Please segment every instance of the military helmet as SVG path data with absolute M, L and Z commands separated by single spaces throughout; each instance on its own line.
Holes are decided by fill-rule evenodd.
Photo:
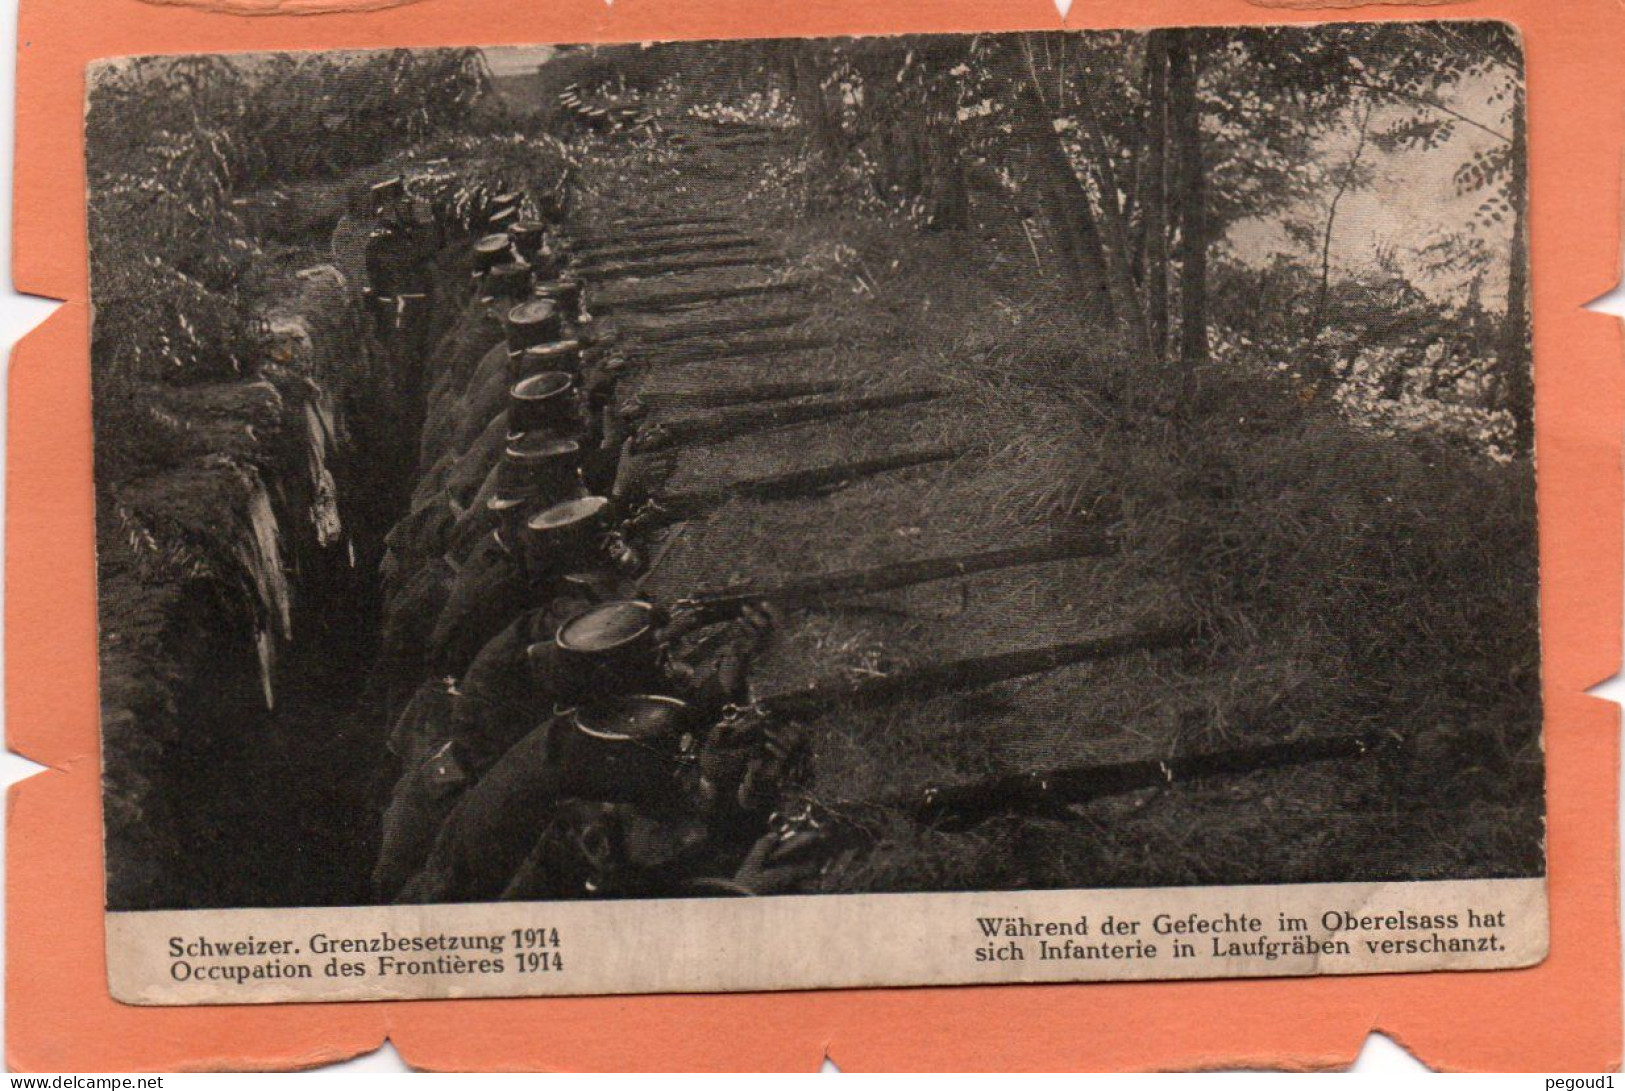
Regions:
M 608 530 L 613 511 L 612 502 L 603 496 L 579 496 L 555 504 L 531 516 L 526 522 L 524 538 L 527 563 L 533 573 L 549 572 L 567 575 L 593 565 L 603 537 Z
M 534 260 L 544 247 L 546 232 L 545 225 L 539 220 L 519 220 L 512 224 L 508 230 L 516 250 L 528 260 Z
M 498 516 L 499 524 L 511 530 L 515 526 L 517 521 L 532 504 L 532 497 L 519 492 L 507 492 L 499 489 L 493 493 L 487 501 L 487 510 Z
M 523 520 L 538 508 L 544 508 L 584 491 L 578 471 L 581 460 L 580 445 L 572 439 L 547 437 L 534 445 L 524 444 L 525 436 L 520 436 L 521 447 L 508 446 L 495 468 L 493 488 L 485 506 L 516 536 L 523 535 Z
M 662 803 L 673 800 L 685 756 L 694 751 L 695 710 L 688 703 L 669 695 L 640 693 L 595 699 L 570 714 L 569 728 L 560 741 L 560 764 L 569 782 L 569 791 L 578 797 L 609 802 Z
M 593 604 L 599 604 L 616 599 L 621 591 L 620 583 L 613 574 L 602 569 L 590 569 L 574 572 L 567 572 L 558 578 L 558 594 Z
M 582 491 L 578 470 L 582 459 L 580 444 L 572 439 L 555 437 L 542 433 L 525 433 L 509 443 L 498 465 L 494 498 L 521 497 L 547 507 Z
M 663 667 L 663 649 L 656 632 L 656 608 L 650 603 L 637 600 L 617 599 L 587 607 L 558 626 L 553 640 L 529 645 L 526 656 L 534 660 L 546 659 L 550 654 L 560 656 L 576 674 L 574 691 L 587 694 L 622 694 L 648 692 L 668 686 Z
M 570 373 L 559 371 L 543 371 L 520 380 L 510 388 L 509 407 L 509 433 L 525 433 L 546 430 L 556 435 L 570 435 L 580 430 L 578 407 L 574 398 L 575 379 Z
M 580 341 L 572 339 L 529 345 L 518 360 L 518 368 L 522 376 L 551 371 L 565 372 L 574 376 L 580 374 L 582 367 Z
M 520 300 L 530 294 L 531 271 L 528 266 L 512 261 L 505 261 L 504 263 L 494 266 L 485 273 L 485 293 L 493 298 Z
M 557 276 L 563 268 L 567 260 L 567 252 L 564 241 L 554 236 L 546 240 L 536 252 L 526 260 L 531 260 L 538 282 L 547 283 Z
M 382 212 L 387 210 L 406 195 L 404 179 L 398 176 L 369 186 L 372 211 Z
M 543 298 L 532 298 L 514 306 L 507 312 L 506 333 L 506 343 L 511 354 L 516 354 L 536 345 L 557 340 L 563 332 L 557 305 L 551 300 Z
M 530 463 L 534 463 L 564 456 L 579 461 L 581 450 L 579 442 L 574 438 L 562 437 L 543 431 L 529 431 L 508 435 L 505 454 L 510 458 Z
M 499 265 L 510 262 L 512 258 L 510 236 L 504 233 L 497 233 L 484 236 L 474 244 L 474 268 L 477 273 L 485 273 Z
M 651 603 L 641 600 L 619 600 L 586 609 L 562 623 L 556 631 L 555 639 L 559 647 L 567 651 L 585 655 L 608 654 L 636 646 L 652 638 L 656 623 L 656 607 Z
M 607 517 L 608 510 L 612 502 L 607 498 L 600 496 L 583 496 L 561 502 L 533 516 L 528 525 L 537 532 L 554 532 L 588 523 L 602 523 Z
M 593 737 L 607 741 L 651 741 L 677 737 L 692 717 L 694 710 L 687 702 L 672 696 L 640 694 L 614 697 L 576 709 L 573 720 L 579 730 Z
M 562 313 L 573 319 L 581 313 L 582 285 L 581 281 L 573 277 L 559 277 L 559 278 L 538 283 L 535 287 L 535 292 L 539 296 L 556 300 Z

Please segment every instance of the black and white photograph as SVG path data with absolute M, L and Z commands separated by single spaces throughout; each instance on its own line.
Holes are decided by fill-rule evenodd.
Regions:
M 1537 962 L 1544 952 L 1544 794 L 1523 59 L 1517 30 L 1503 22 L 1427 22 L 128 57 L 92 67 L 86 109 L 107 910 L 117 919 L 161 915 L 160 948 L 134 954 L 170 1003 L 281 998 L 333 951 L 420 995 L 743 988 L 1464 968 Z M 762 960 L 753 929 L 774 914 L 957 933 L 910 971 L 905 943 L 859 968 L 687 974 L 682 959 Z M 232 916 L 185 932 L 192 911 L 356 910 L 354 938 L 269 913 L 241 917 L 271 951 L 222 952 Z M 679 920 L 693 950 L 655 966 L 634 937 Z M 589 973 L 595 921 L 613 921 L 619 977 Z M 1355 940 L 1375 930 L 1424 945 L 1381 967 Z M 1113 939 L 1078 892 L 1098 892 L 1141 926 Z M 1510 880 L 1529 919 L 1493 921 L 1494 889 Z M 495 970 L 451 952 L 489 926 Z M 1452 908 L 1459 883 L 1474 884 L 1473 916 Z

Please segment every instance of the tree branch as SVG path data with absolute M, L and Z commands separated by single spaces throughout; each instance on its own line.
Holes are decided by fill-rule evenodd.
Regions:
M 1396 87 L 1357 80 L 1351 80 L 1350 85 L 1376 93 L 1389 95 L 1409 100 L 1423 106 L 1455 118 L 1507 144 L 1512 144 L 1512 137 L 1486 125 L 1435 100 Z
M 1344 196 L 1354 183 L 1357 169 L 1367 143 L 1369 126 L 1374 107 L 1368 100 L 1360 121 L 1357 142 L 1345 166 L 1329 208 L 1321 246 L 1321 267 L 1315 312 L 1306 337 L 1306 345 L 1312 347 L 1320 337 L 1329 293 L 1330 267 L 1330 252 L 1339 206 Z

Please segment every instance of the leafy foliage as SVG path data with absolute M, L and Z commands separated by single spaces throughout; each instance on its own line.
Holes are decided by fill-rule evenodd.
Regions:
M 1110 301 L 1104 311 L 1146 355 L 1162 357 L 1194 322 L 1265 343 L 1300 371 L 1322 372 L 1328 298 L 1385 277 L 1398 281 L 1422 272 L 1452 282 L 1458 297 L 1435 311 L 1461 306 L 1463 292 L 1482 313 L 1485 281 L 1508 297 L 1524 295 L 1522 212 L 1527 189 L 1521 168 L 1522 60 L 1515 30 L 1501 23 L 1461 22 L 1192 29 L 1179 31 L 914 37 L 777 42 L 749 49 L 738 43 L 683 43 L 626 53 L 604 71 L 679 100 L 695 115 L 779 127 L 798 121 L 810 152 L 829 167 L 797 175 L 808 207 L 882 210 L 929 230 L 968 227 L 971 203 L 1005 202 L 1019 214 L 1034 260 L 1070 274 L 1081 297 Z M 1477 196 L 1477 205 L 1416 241 L 1400 263 L 1380 253 L 1366 270 L 1341 269 L 1330 255 L 1343 195 L 1371 189 L 1400 157 L 1450 163 L 1457 196 Z M 1296 330 L 1269 329 L 1281 319 L 1235 299 L 1224 314 L 1206 307 L 1207 271 L 1172 249 L 1197 231 L 1197 252 L 1223 251 L 1231 231 L 1259 221 L 1276 225 L 1301 266 L 1319 268 L 1318 304 L 1296 311 Z M 1519 423 L 1514 448 L 1529 448 L 1526 316 L 1521 305 L 1505 308 L 1499 345 L 1482 345 L 1484 364 L 1501 374 L 1483 387 L 1486 412 L 1509 411 Z M 1168 92 L 1152 78 L 1157 48 L 1177 52 L 1194 72 L 1195 126 L 1183 135 L 1170 130 Z M 1071 170 L 1059 184 L 1048 164 L 1057 153 Z M 1199 164 L 1199 195 L 1191 199 L 1193 163 Z M 734 107 L 753 103 L 748 119 Z
M 477 50 L 396 51 L 382 53 L 151 57 L 109 63 L 92 73 L 87 128 L 92 283 L 96 309 L 92 350 L 95 369 L 101 468 L 116 476 L 150 465 L 165 445 L 166 426 L 140 402 L 143 385 L 226 379 L 250 372 L 255 364 L 254 306 L 276 257 L 251 215 L 267 187 L 305 184 L 341 188 L 346 175 L 440 132 L 472 123 L 489 85 Z M 309 236 L 296 241 L 308 248 L 319 241 Z
M 240 373 L 252 349 L 248 308 L 242 294 L 246 268 L 264 253 L 245 227 L 241 207 L 245 195 L 267 185 L 338 177 L 438 130 L 467 122 L 487 87 L 483 68 L 475 51 L 402 51 L 357 55 L 291 54 L 243 59 L 215 56 L 145 58 L 110 64 L 94 73 L 87 121 L 93 280 L 97 305 L 94 351 L 98 375 L 107 379 L 188 381 Z

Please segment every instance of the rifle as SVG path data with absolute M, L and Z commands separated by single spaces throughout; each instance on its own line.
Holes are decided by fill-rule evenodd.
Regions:
M 1264 769 L 1365 756 L 1383 743 L 1381 735 L 1360 733 L 1228 749 L 1164 759 L 1144 759 L 1095 765 L 1071 766 L 1041 771 L 1007 775 L 962 785 L 929 788 L 911 797 L 895 799 L 891 805 L 924 823 L 950 828 L 965 828 L 999 814 L 1052 809 L 1157 786 L 1221 776 L 1233 776 Z
M 751 237 L 731 235 L 704 237 L 692 237 L 663 240 L 641 239 L 620 244 L 598 246 L 577 250 L 581 267 L 599 265 L 622 261 L 633 261 L 692 254 L 719 252 L 756 247 L 760 241 Z
M 735 227 L 720 225 L 694 225 L 686 227 L 659 227 L 626 229 L 612 233 L 582 234 L 571 236 L 572 248 L 588 250 L 649 242 L 663 242 L 731 237 L 742 237 Z
M 644 350 L 639 352 L 638 363 L 673 365 L 719 362 L 725 360 L 754 359 L 800 351 L 816 350 L 828 347 L 833 343 L 827 336 L 800 335 L 757 339 L 745 342 L 721 340 L 690 345 L 669 346 L 655 351 Z
M 663 327 L 628 327 L 618 331 L 619 339 L 645 345 L 675 342 L 690 339 L 727 336 L 740 333 L 780 329 L 796 325 L 810 317 L 807 313 L 788 312 L 768 315 L 758 315 L 708 320 Z
M 592 301 L 594 313 L 607 314 L 625 311 L 636 312 L 655 312 L 678 309 L 702 303 L 778 294 L 787 294 L 804 290 L 806 286 L 803 281 L 787 280 L 739 285 L 645 293 Z
M 584 280 L 601 280 L 615 278 L 652 277 L 765 263 L 777 260 L 777 255 L 761 250 L 674 260 L 664 259 L 632 260 L 585 267 L 576 270 Z
M 848 390 L 848 384 L 839 380 L 763 383 L 746 387 L 730 387 L 702 389 L 639 390 L 637 400 L 650 408 L 688 408 L 707 409 L 836 393 Z
M 689 136 L 679 141 L 679 147 L 688 150 L 730 150 L 738 148 L 758 148 L 771 146 L 777 141 L 782 139 L 782 135 L 766 131 L 746 131 L 732 134 Z
M 1064 817 L 1066 808 L 1143 789 L 1326 761 L 1361 759 L 1381 749 L 1389 739 L 1375 731 L 1233 748 L 1161 759 L 1145 759 L 1066 767 L 994 777 L 959 785 L 932 787 L 921 791 L 885 796 L 876 800 L 824 805 L 805 795 L 795 796 L 774 815 L 769 867 L 788 868 L 791 885 L 818 872 L 826 861 L 873 845 L 880 837 L 874 827 L 888 815 L 899 815 L 946 832 L 962 832 L 997 816 L 1023 814 Z M 757 892 L 725 877 L 691 878 L 689 889 L 737 894 Z
M 773 817 L 767 867 L 781 869 L 775 892 L 788 892 L 834 857 L 872 845 L 880 837 L 872 826 L 892 814 L 945 831 L 963 831 L 996 816 L 1029 813 L 1059 816 L 1064 808 L 1148 788 L 1320 762 L 1363 758 L 1379 750 L 1389 739 L 1376 731 L 1224 749 L 1180 756 L 1061 767 L 885 795 L 877 799 L 825 804 L 792 789 Z M 961 659 L 856 682 L 833 680 L 760 699 L 738 716 L 755 716 L 766 738 L 786 756 L 786 770 L 802 769 L 807 758 L 804 742 L 773 733 L 771 721 L 802 719 L 833 709 L 872 706 L 910 697 L 922 698 L 1035 674 L 1073 663 L 1129 652 L 1184 646 L 1195 636 L 1190 627 L 1167 627 L 1045 647 Z M 726 875 L 689 877 L 685 888 L 694 892 L 750 894 L 758 891 Z
M 651 228 L 671 228 L 727 225 L 734 222 L 734 218 L 725 214 L 695 213 L 654 216 L 630 216 L 610 221 L 609 227 L 622 230 L 635 230 Z
M 735 498 L 768 501 L 790 499 L 814 494 L 843 483 L 896 470 L 952 460 L 964 453 L 964 447 L 941 447 L 897 453 L 881 457 L 798 470 L 658 497 L 634 519 L 640 529 L 646 530 L 703 517 Z
M 859 398 L 758 407 L 726 409 L 702 416 L 679 418 L 646 426 L 634 446 L 638 454 L 646 454 L 678 447 L 717 443 L 747 435 L 791 425 L 824 420 L 865 412 L 896 408 L 935 400 L 942 395 L 934 391 L 902 391 Z
M 1016 567 L 1066 560 L 1108 555 L 1117 551 L 1117 540 L 1108 536 L 1082 536 L 1030 545 L 934 557 L 794 579 L 767 586 L 733 588 L 689 597 L 674 603 L 674 612 L 686 612 L 704 625 L 736 616 L 745 607 L 762 601 L 789 608 L 816 603 L 833 595 L 871 593 Z M 1159 641 L 1174 633 L 1188 639 L 1189 631 L 1181 628 L 1126 638 L 1104 638 L 1001 655 L 975 657 L 911 670 L 905 674 L 864 680 L 855 687 L 844 682 L 827 682 L 767 698 L 757 704 L 770 711 L 793 716 L 825 703 L 847 699 L 866 701 L 895 687 L 973 684 L 985 674 L 994 679 L 1044 671 L 1064 663 L 1101 654 L 1115 654 L 1113 641 L 1129 641 L 1124 647 L 1141 646 L 1134 641 Z

